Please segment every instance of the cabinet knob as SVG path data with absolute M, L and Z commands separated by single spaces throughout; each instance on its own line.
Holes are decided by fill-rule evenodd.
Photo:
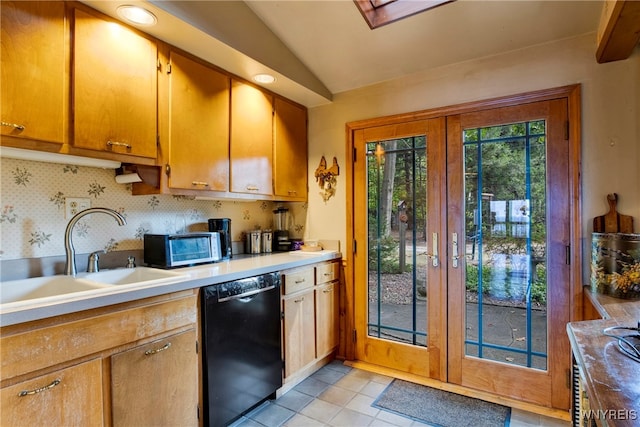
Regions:
M 2 121 L 0 124 L 1 126 L 15 128 L 13 129 L 20 131 L 22 131 L 26 128 L 22 125 L 13 123 L 10 123 Z

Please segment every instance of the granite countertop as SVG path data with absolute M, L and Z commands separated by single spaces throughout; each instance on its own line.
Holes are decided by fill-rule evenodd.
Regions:
M 54 300 L 36 299 L 20 304 L 0 304 L 0 326 L 2 327 L 105 306 L 216 284 L 253 276 L 307 265 L 340 258 L 341 254 L 337 251 L 323 250 L 316 252 L 304 252 L 300 251 L 236 257 L 220 262 L 170 270 L 182 274 L 178 278 L 158 284 L 146 285 L 121 285 L 74 294 L 70 293 Z M 11 284 L 4 281 L 3 285 Z
M 619 348 L 616 340 L 603 334 L 605 328 L 617 326 L 636 328 L 640 319 L 640 301 L 623 300 L 593 293 L 585 287 L 585 293 L 603 319 L 574 322 L 567 324 L 567 330 L 577 364 L 582 368 L 591 410 L 611 411 L 604 416 L 599 417 L 598 422 L 603 426 L 640 426 L 640 363 L 623 354 Z

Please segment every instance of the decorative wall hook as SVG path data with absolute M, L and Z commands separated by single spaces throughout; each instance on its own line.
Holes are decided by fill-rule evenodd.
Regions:
M 327 163 L 325 158 L 323 155 L 319 165 L 315 172 L 316 181 L 321 189 L 320 194 L 325 202 L 330 198 L 335 195 L 337 182 L 336 178 L 339 174 L 339 168 L 336 157 L 333 157 L 333 163 L 331 167 L 327 168 Z

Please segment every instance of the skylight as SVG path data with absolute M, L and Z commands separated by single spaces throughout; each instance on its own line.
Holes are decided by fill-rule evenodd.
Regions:
M 353 0 L 371 29 L 374 29 L 399 20 L 455 0 Z

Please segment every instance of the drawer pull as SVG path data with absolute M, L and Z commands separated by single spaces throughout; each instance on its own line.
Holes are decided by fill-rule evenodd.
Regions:
M 193 181 L 192 184 L 194 186 L 202 186 L 207 187 L 210 185 L 206 182 L 197 181 Z
M 18 395 L 19 397 L 23 397 L 29 395 L 34 395 L 53 388 L 54 387 L 61 383 L 61 379 L 56 379 L 48 385 L 38 388 L 31 390 L 27 390 L 21 391 Z
M 299 303 L 303 301 L 304 301 L 304 296 L 299 299 L 294 300 L 295 303 Z
M 288 194 L 291 195 L 297 195 L 297 191 L 295 190 L 288 190 Z
M 15 128 L 13 129 L 17 130 L 22 131 L 26 128 L 22 125 L 13 123 L 10 123 L 2 121 L 0 124 L 2 126 Z
M 252 185 L 247 185 L 246 188 L 247 191 L 258 191 L 259 189 L 259 187 Z
M 147 350 L 144 354 L 148 356 L 151 355 L 156 354 L 160 352 L 164 351 L 170 348 L 171 347 L 171 343 L 169 342 L 170 343 L 166 343 L 163 347 L 151 350 Z
M 332 291 L 332 289 L 327 289 L 323 290 L 323 293 L 331 293 Z
M 124 147 L 128 150 L 129 150 L 133 147 L 130 144 L 122 142 L 108 140 L 106 143 L 107 146 L 117 146 Z
M 303 279 L 296 280 L 295 283 L 298 284 L 303 283 L 307 280 L 303 278 Z
M 332 273 L 325 273 L 323 274 L 326 278 L 328 276 L 332 276 Z

